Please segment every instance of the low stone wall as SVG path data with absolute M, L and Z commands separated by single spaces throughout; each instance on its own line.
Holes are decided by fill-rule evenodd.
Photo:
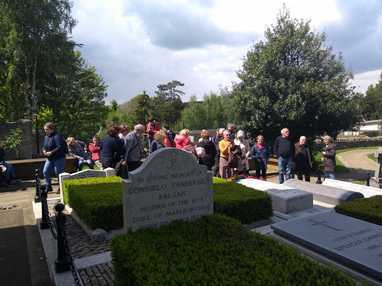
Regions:
M 337 149 L 353 148 L 358 147 L 369 147 L 382 146 L 382 137 L 362 138 L 358 138 L 355 137 L 351 138 L 338 138 L 336 141 L 336 145 Z
M 42 177 L 43 166 L 44 166 L 46 159 L 44 158 L 36 158 L 38 159 L 17 160 L 13 160 L 9 161 L 13 166 L 15 170 L 15 174 L 17 179 L 28 180 L 33 180 L 35 177 L 35 170 L 39 168 L 40 177 Z M 66 160 L 65 168 L 65 172 L 71 173 L 76 172 L 77 168 L 77 163 L 75 158 L 67 157 Z
M 35 157 L 36 149 L 35 135 L 32 132 L 33 125 L 31 120 L 22 119 L 16 122 L 11 122 L 0 124 L 0 142 L 4 141 L 8 136 L 11 131 L 18 128 L 22 131 L 22 141 L 21 145 L 19 149 L 19 158 L 16 158 L 16 155 L 14 151 L 10 151 L 6 150 L 6 160 L 21 159 L 29 159 Z

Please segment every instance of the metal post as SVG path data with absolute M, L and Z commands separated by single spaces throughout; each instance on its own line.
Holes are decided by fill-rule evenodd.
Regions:
M 369 172 L 367 175 L 366 182 L 366 186 L 370 186 L 370 183 L 371 175 Z
M 41 202 L 42 218 L 40 224 L 40 229 L 47 229 L 50 227 L 49 220 L 49 211 L 48 207 L 47 198 L 48 195 L 46 186 L 41 186 L 41 194 L 40 192 Z
M 71 267 L 71 265 L 69 255 L 67 252 L 67 250 L 65 228 L 66 219 L 65 214 L 63 214 L 64 208 L 65 210 L 65 205 L 61 203 L 59 203 L 55 205 L 56 217 L 57 239 L 57 258 L 55 262 L 55 269 L 56 273 L 60 273 L 68 271 L 70 271 Z
M 39 169 L 35 169 L 35 198 L 34 200 L 36 203 L 41 201 L 41 189 L 40 191 L 41 184 L 39 176 Z

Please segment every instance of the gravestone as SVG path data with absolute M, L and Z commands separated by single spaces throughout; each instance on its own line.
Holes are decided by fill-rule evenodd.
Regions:
M 298 189 L 313 194 L 313 200 L 323 202 L 332 205 L 337 205 L 343 202 L 350 201 L 359 198 L 363 198 L 363 196 L 360 192 L 349 191 L 338 188 L 317 184 L 302 181 L 295 179 L 290 179 L 283 183 L 283 185 L 289 187 Z
M 330 212 L 278 223 L 271 226 L 275 233 L 287 239 L 310 249 L 322 255 L 330 258 L 340 263 L 380 281 L 382 281 L 382 227 L 378 225 L 359 220 L 354 218 L 332 212 Z
M 70 179 L 78 179 L 87 178 L 102 177 L 115 176 L 115 170 L 112 168 L 107 168 L 103 170 L 97 170 L 89 169 L 73 173 L 72 174 L 68 173 L 61 173 L 59 176 L 60 194 L 61 200 L 63 203 L 63 185 L 65 180 Z
M 313 195 L 309 193 L 293 188 L 282 185 L 264 181 L 255 179 L 244 179 L 237 182 L 241 184 L 254 189 L 267 192 L 270 196 L 272 200 L 272 206 L 273 210 L 278 212 L 285 213 L 289 213 L 309 209 L 313 207 Z
M 124 229 L 125 231 L 151 227 L 157 227 L 175 220 L 191 220 L 213 213 L 212 172 L 208 171 L 206 166 L 198 164 L 192 154 L 173 148 L 163 148 L 151 154 L 141 167 L 134 171 L 129 173 L 129 179 L 123 181 L 124 223 Z
M 382 195 L 382 190 L 378 188 L 367 186 L 339 180 L 329 179 L 325 179 L 325 180 L 322 185 L 339 188 L 345 190 L 357 192 L 361 193 L 365 198 L 367 198 L 378 195 Z

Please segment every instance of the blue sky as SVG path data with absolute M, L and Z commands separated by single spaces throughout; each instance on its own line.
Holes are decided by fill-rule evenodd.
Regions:
M 240 69 L 243 58 L 250 47 L 263 38 L 265 28 L 273 24 L 284 2 L 289 9 L 293 17 L 311 20 L 312 28 L 317 32 L 325 32 L 327 36 L 327 45 L 332 47 L 335 53 L 341 52 L 347 69 L 354 74 L 354 84 L 359 91 L 364 92 L 368 85 L 376 83 L 382 71 L 382 0 L 324 0 L 318 1 L 308 0 L 271 0 L 267 1 L 251 0 L 101 0 L 74 0 L 73 13 L 78 22 L 73 32 L 74 39 L 83 45 L 81 52 L 89 64 L 96 67 L 108 86 L 108 101 L 115 99 L 121 104 L 143 90 L 153 95 L 156 85 L 175 79 L 184 82 L 185 100 L 194 95 L 200 98 L 212 91 L 231 86 L 232 82 L 237 82 L 236 71 Z

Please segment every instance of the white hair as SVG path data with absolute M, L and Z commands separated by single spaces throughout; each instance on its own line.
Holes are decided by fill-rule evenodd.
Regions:
M 139 131 L 144 132 L 145 130 L 145 126 L 142 124 L 138 124 L 134 126 L 134 131 L 139 132 Z

